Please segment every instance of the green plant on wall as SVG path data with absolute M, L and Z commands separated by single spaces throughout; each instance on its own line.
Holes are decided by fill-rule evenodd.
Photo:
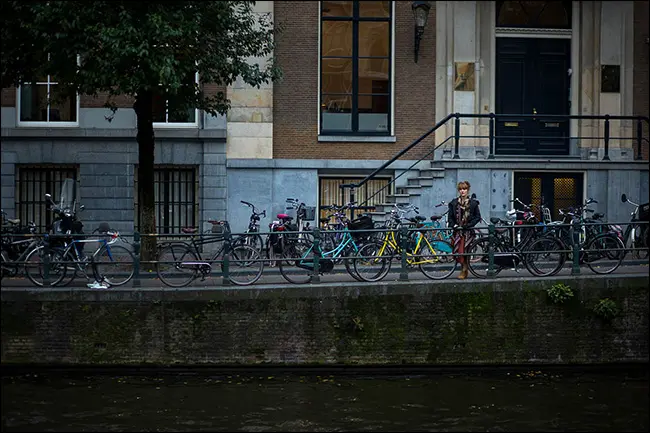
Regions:
M 609 298 L 604 298 L 599 300 L 597 304 L 593 308 L 593 312 L 598 316 L 607 321 L 609 321 L 620 314 L 620 310 L 616 302 Z
M 563 283 L 556 283 L 546 290 L 548 297 L 556 304 L 560 303 L 564 303 L 566 300 L 571 299 L 574 295 L 573 290 L 568 286 Z

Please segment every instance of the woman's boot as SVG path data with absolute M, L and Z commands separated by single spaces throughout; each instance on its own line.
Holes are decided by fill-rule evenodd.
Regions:
M 458 279 L 463 279 L 467 278 L 468 274 L 468 266 L 466 263 L 462 263 L 462 268 L 460 273 L 458 277 Z

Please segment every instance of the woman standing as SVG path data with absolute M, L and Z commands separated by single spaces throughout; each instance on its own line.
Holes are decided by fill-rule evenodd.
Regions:
M 461 181 L 457 185 L 458 196 L 449 203 L 449 209 L 448 218 L 449 226 L 454 229 L 452 237 L 453 250 L 454 254 L 462 254 L 466 252 L 466 246 L 471 242 L 474 232 L 472 229 L 481 219 L 479 207 L 479 202 L 475 199 L 469 197 L 470 183 L 467 181 Z M 468 265 L 469 257 L 460 255 L 455 258 L 461 265 L 461 272 L 458 278 L 465 279 L 468 274 Z

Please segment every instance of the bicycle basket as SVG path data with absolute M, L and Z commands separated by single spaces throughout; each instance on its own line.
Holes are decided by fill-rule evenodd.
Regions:
M 374 224 L 371 217 L 365 215 L 348 222 L 348 229 L 351 231 L 370 230 L 374 229 Z M 353 238 L 358 238 L 369 235 L 368 233 L 353 233 Z
M 218 240 L 219 239 L 223 238 L 223 236 L 225 232 L 225 225 L 221 224 L 216 224 L 212 223 L 211 233 L 217 235 Z

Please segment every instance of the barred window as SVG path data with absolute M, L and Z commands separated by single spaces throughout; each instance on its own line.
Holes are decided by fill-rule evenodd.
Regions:
M 341 189 L 340 185 L 344 184 L 361 182 L 362 178 L 339 177 L 321 177 L 319 180 L 319 200 L 320 218 L 327 217 L 331 212 L 320 209 L 324 206 L 333 205 L 341 206 L 350 202 L 350 188 Z M 357 204 L 367 206 L 374 206 L 378 204 L 386 202 L 386 195 L 392 193 L 392 186 L 390 177 L 378 177 L 369 181 L 359 188 L 355 189 L 355 200 Z M 356 211 L 355 216 L 362 212 Z M 351 217 L 351 213 L 348 213 L 348 217 Z
M 41 165 L 17 165 L 15 187 L 16 185 L 15 200 L 16 218 L 20 219 L 21 223 L 25 224 L 31 221 L 35 223 L 38 233 L 44 233 L 48 231 L 53 219 L 53 213 L 46 210 L 45 193 L 51 194 L 54 201 L 58 203 L 61 187 L 64 181 L 69 178 L 77 181 L 78 168 L 73 165 Z
M 182 227 L 198 227 L 198 168 L 194 166 L 162 165 L 155 165 L 154 170 L 155 222 L 157 234 L 180 233 Z M 137 165 L 135 169 L 134 196 L 136 230 L 140 231 L 138 194 Z

